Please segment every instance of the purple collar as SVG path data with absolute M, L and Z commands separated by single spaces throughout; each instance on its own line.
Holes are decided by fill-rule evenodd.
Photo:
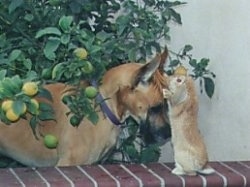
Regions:
M 110 109 L 106 103 L 105 100 L 100 93 L 100 91 L 96 97 L 97 102 L 100 103 L 100 106 L 105 115 L 107 116 L 114 125 L 118 126 L 122 124 L 120 121 L 114 114 Z M 97 87 L 97 85 L 96 81 L 92 81 L 92 85 L 96 87 Z

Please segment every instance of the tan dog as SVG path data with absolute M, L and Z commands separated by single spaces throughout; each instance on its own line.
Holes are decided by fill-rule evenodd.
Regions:
M 99 122 L 95 125 L 86 119 L 82 121 L 78 128 L 71 126 L 67 115 L 65 114 L 70 110 L 60 101 L 68 88 L 65 84 L 57 83 L 48 85 L 45 87 L 52 93 L 53 101 L 51 104 L 55 111 L 55 115 L 56 121 L 47 121 L 40 124 L 37 128 L 39 140 L 35 138 L 26 120 L 22 119 L 15 123 L 8 125 L 0 122 L 0 153 L 8 156 L 28 166 L 65 166 L 72 165 L 91 164 L 96 162 L 105 155 L 110 148 L 114 146 L 118 137 L 120 128 L 112 123 L 110 119 L 106 116 L 105 112 L 100 110 L 99 114 Z M 167 77 L 159 70 L 163 67 L 161 63 L 165 62 L 167 55 L 166 51 L 162 55 L 158 55 L 150 62 L 146 64 L 132 63 L 124 64 L 111 69 L 105 73 L 101 84 L 99 90 L 103 98 L 108 98 L 105 102 L 121 124 L 128 116 L 132 116 L 139 123 L 145 122 L 147 115 L 149 109 L 160 104 L 163 100 L 162 92 L 162 88 L 165 87 Z M 52 133 L 59 139 L 59 143 L 56 149 L 49 149 L 44 146 L 42 135 L 47 133 Z M 164 122 L 152 124 L 158 129 L 167 124 Z

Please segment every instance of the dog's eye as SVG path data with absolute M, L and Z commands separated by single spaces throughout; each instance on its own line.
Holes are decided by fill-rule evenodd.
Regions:
M 143 107 L 140 105 L 137 107 L 141 110 Z

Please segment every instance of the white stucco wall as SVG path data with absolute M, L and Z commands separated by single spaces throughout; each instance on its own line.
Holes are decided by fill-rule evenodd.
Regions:
M 213 98 L 209 99 L 205 94 L 199 96 L 200 105 L 199 120 L 199 126 L 205 140 L 209 154 L 210 160 L 215 161 L 246 160 L 250 160 L 250 62 L 250 0 L 187 0 L 188 4 L 180 7 L 176 10 L 182 14 L 183 26 L 173 26 L 171 32 L 172 39 L 169 45 L 172 50 L 179 49 L 186 44 L 191 44 L 194 48 L 192 53 L 195 58 L 199 59 L 207 56 L 210 60 L 210 69 L 217 75 L 216 82 L 216 89 Z M 161 161 L 173 161 L 172 150 L 169 143 L 163 149 Z

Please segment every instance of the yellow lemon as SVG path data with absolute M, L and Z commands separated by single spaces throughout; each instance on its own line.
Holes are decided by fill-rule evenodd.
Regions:
M 5 112 L 12 107 L 13 101 L 11 100 L 5 100 L 4 102 L 3 100 L 1 107 L 4 112 Z
M 186 76 L 187 74 L 187 69 L 183 66 L 181 65 L 175 69 L 174 74 L 175 75 L 182 75 Z
M 23 103 L 22 111 L 21 115 L 26 113 L 27 109 L 27 107 L 25 103 Z
M 6 113 L 6 117 L 9 121 L 14 122 L 18 120 L 19 118 L 20 117 L 16 114 L 14 112 L 12 108 L 11 108 L 7 110 Z
M 75 54 L 75 56 L 82 60 L 87 58 L 88 54 L 85 48 L 76 48 L 73 53 Z
M 55 136 L 51 134 L 48 134 L 44 136 L 44 144 L 47 148 L 52 149 L 56 148 L 58 144 L 58 140 Z
M 38 111 L 39 108 L 39 102 L 35 99 L 33 97 L 30 101 L 35 107 Z
M 33 96 L 37 94 L 38 90 L 38 86 L 37 83 L 33 82 L 27 82 L 23 85 L 22 90 L 25 94 L 29 96 Z

